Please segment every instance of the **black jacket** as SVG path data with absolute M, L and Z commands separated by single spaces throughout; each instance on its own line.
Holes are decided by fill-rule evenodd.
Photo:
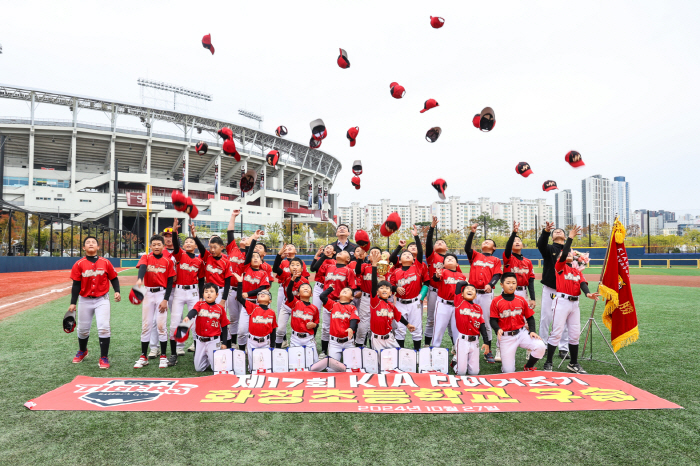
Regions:
M 556 289 L 556 278 L 554 266 L 556 262 L 557 257 L 564 247 L 564 244 L 553 243 L 549 245 L 550 232 L 543 230 L 541 235 L 537 242 L 537 246 L 543 258 L 543 270 L 541 283 L 553 289 Z
M 348 243 L 345 249 L 341 249 L 338 245 L 338 241 L 337 240 L 331 244 L 334 248 L 334 254 L 338 255 L 337 254 L 342 251 L 346 251 L 350 254 L 351 258 L 354 258 L 355 249 L 359 246 L 357 244 L 353 243 L 348 239 Z

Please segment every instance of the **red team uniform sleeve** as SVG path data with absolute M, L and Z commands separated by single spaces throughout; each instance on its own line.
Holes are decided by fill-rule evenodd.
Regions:
M 394 306 L 391 307 L 393 307 L 394 319 L 398 322 L 400 322 L 402 316 L 400 311 Z
M 490 317 L 493 318 L 499 318 L 498 304 L 499 300 L 500 299 L 494 299 L 491 304 L 490 309 Z
M 555 269 L 558 273 L 559 272 L 563 271 L 566 265 L 566 263 L 564 262 L 559 262 L 559 260 L 557 260 L 555 264 Z
M 76 281 L 81 281 L 82 277 L 82 274 L 80 264 L 83 259 L 81 259 L 73 265 L 70 276 L 70 279 Z
M 494 270 L 492 276 L 496 274 L 502 274 L 501 262 L 497 257 L 493 256 L 495 260 L 494 262 L 495 262 Z
M 108 278 L 110 281 L 117 277 L 117 273 L 112 264 L 108 259 L 106 262 L 107 263 L 106 268 Z
M 529 261 L 529 269 L 528 280 L 532 278 L 533 280 L 535 277 L 534 270 L 533 266 L 532 261 Z
M 148 264 L 148 258 L 149 254 L 144 254 L 139 260 L 136 267 L 135 268 L 139 269 L 141 265 Z
M 167 266 L 168 270 L 166 273 L 166 278 L 173 277 L 175 277 L 177 274 L 176 268 L 171 259 L 167 261 Z

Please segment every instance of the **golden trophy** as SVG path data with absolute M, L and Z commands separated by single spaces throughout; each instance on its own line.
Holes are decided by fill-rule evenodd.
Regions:
M 386 280 L 385 277 L 389 270 L 390 265 L 388 260 L 390 255 L 387 251 L 383 251 L 381 256 L 381 260 L 377 264 L 377 268 L 378 280 Z

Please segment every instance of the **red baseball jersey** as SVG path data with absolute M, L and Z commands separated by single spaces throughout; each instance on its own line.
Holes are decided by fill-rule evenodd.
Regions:
M 370 301 L 370 329 L 372 333 L 379 335 L 386 335 L 392 331 L 392 321 L 396 320 L 397 322 L 401 320 L 401 313 L 393 304 L 385 301 L 377 297 L 372 297 Z
M 267 310 L 263 309 L 258 305 L 250 301 L 246 301 L 246 310 L 249 316 L 249 333 L 256 337 L 263 337 L 269 335 L 273 330 L 277 328 L 277 324 L 275 312 L 269 308 Z
M 480 326 L 485 323 L 482 310 L 479 305 L 464 299 L 460 294 L 455 297 L 455 320 L 457 329 L 461 335 L 480 335 Z
M 348 337 L 348 328 L 350 328 L 350 321 L 354 319 L 359 321 L 356 308 L 352 303 L 342 304 L 329 299 L 324 306 L 331 314 L 330 335 L 337 338 L 343 338 Z
M 164 248 L 162 251 L 163 257 L 165 257 L 171 260 L 172 261 L 175 268 L 175 272 L 176 274 L 173 281 L 173 284 L 177 284 L 179 282 L 177 281 L 178 275 L 178 268 L 177 270 L 178 261 L 176 257 L 174 256 L 172 251 Z
M 287 290 L 292 276 L 287 273 L 288 272 L 284 272 L 278 276 L 278 279 L 282 280 L 279 285 L 278 292 L 284 292 L 286 297 Z M 299 280 L 294 282 L 293 291 L 294 296 L 298 296 L 298 291 L 300 286 L 305 283 L 309 283 L 307 279 L 302 276 Z
M 235 242 L 233 242 L 228 244 L 226 249 L 227 251 L 229 261 L 231 264 L 233 272 L 240 275 L 243 264 L 245 260 L 245 255 L 238 247 Z M 231 280 L 231 285 L 235 286 L 239 285 L 237 280 L 234 275 Z
M 331 266 L 335 266 L 336 261 L 333 259 L 326 258 L 323 263 L 319 269 L 316 273 L 314 279 L 315 282 L 323 284 L 325 283 L 325 276 L 328 270 Z
M 517 286 L 528 286 L 530 278 L 535 278 L 532 262 L 528 258 L 524 257 L 522 259 L 518 259 L 513 253 L 508 259 L 504 252 L 503 258 L 504 272 L 511 272 L 515 274 L 517 279 Z
M 490 317 L 497 318 L 499 327 L 504 331 L 512 331 L 520 329 L 526 325 L 526 319 L 534 315 L 534 311 L 530 308 L 526 299 L 515 294 L 513 301 L 508 301 L 501 294 L 493 299 L 490 309 Z
M 555 265 L 556 277 L 556 291 L 558 292 L 567 294 L 573 296 L 579 296 L 581 293 L 580 285 L 587 282 L 584 275 L 578 270 L 565 263 L 557 261 Z
M 232 267 L 227 257 L 222 254 L 219 259 L 214 258 L 209 251 L 206 251 L 203 259 L 205 270 L 205 282 L 210 282 L 215 284 L 220 288 L 225 285 L 225 278 L 232 277 L 233 271 Z
M 397 267 L 391 277 L 390 282 L 393 285 L 404 288 L 405 292 L 404 295 L 400 295 L 397 291 L 396 296 L 397 299 L 409 300 L 419 296 L 422 285 L 422 281 L 423 269 L 420 263 L 415 263 L 408 268 L 405 272 L 401 266 Z
M 102 257 L 98 257 L 95 263 L 90 262 L 87 258 L 83 258 L 76 262 L 72 268 L 70 276 L 72 280 L 81 282 L 80 296 L 87 297 L 97 297 L 102 296 L 109 292 L 110 280 L 116 278 L 117 274 L 110 261 Z
M 328 296 L 332 300 L 337 300 L 343 288 L 348 287 L 355 289 L 357 288 L 354 269 L 347 265 L 340 267 L 333 263 L 327 270 L 325 275 L 324 290 L 329 288 L 332 284 L 333 288 L 333 292 Z M 322 267 L 325 266 L 325 262 Z
M 260 269 L 265 271 L 267 273 L 268 277 L 268 282 L 270 283 L 274 282 L 274 279 L 272 270 L 272 266 L 266 262 L 263 261 L 260 266 Z
M 318 308 L 312 304 L 307 304 L 293 296 L 291 300 L 287 300 L 286 304 L 291 308 L 291 326 L 292 330 L 298 333 L 307 333 L 311 335 L 313 334 L 313 329 L 308 329 L 306 325 L 310 322 L 314 323 L 318 326 L 320 318 Z
M 221 328 L 230 324 L 230 322 L 224 309 L 221 305 L 214 303 L 210 304 L 204 301 L 198 301 L 192 308 L 198 312 L 195 321 L 195 328 L 197 336 L 208 337 L 215 337 L 221 335 Z
M 137 268 L 144 264 L 147 265 L 147 270 L 143 282 L 145 287 L 150 288 L 161 287 L 166 288 L 168 277 L 175 277 L 176 275 L 175 267 L 172 260 L 167 258 L 163 254 L 160 258 L 156 258 L 152 253 L 142 256 L 138 263 Z
M 291 273 L 290 269 L 289 268 L 290 263 L 287 259 L 283 259 L 280 264 L 280 267 L 284 272 Z M 310 276 L 310 274 L 307 269 L 306 263 L 302 260 L 302 274 L 301 276 L 308 279 Z M 278 275 L 277 280 L 277 281 L 281 283 Z
M 455 298 L 455 294 L 456 284 L 460 281 L 466 281 L 466 275 L 459 271 L 452 271 L 443 267 L 441 279 L 439 283 L 437 293 L 438 297 L 448 301 L 453 301 Z
M 199 256 L 195 256 L 191 258 L 189 256 L 184 250 L 180 249 L 176 255 L 173 255 L 177 261 L 177 283 L 180 285 L 196 285 L 204 267 L 204 264 Z
M 362 292 L 367 293 L 371 293 L 372 289 L 372 266 L 369 262 L 361 265 L 361 276 L 356 276 L 356 282 L 359 286 Z
M 242 292 L 247 293 L 258 288 L 262 286 L 269 288 L 270 284 L 268 274 L 261 268 L 257 270 L 254 269 L 249 265 L 245 267 L 242 276 L 243 281 Z
M 426 259 L 428 268 L 428 275 L 431 281 L 431 285 L 435 288 L 439 288 L 439 282 L 434 280 L 433 279 L 436 269 L 443 269 L 444 257 L 436 252 L 434 252 Z M 462 272 L 461 266 L 458 264 L 457 270 Z
M 487 256 L 479 252 L 474 251 L 470 262 L 469 283 L 473 285 L 478 289 L 484 289 L 489 283 L 495 274 L 501 274 L 502 272 L 500 260 L 496 257 L 491 255 Z

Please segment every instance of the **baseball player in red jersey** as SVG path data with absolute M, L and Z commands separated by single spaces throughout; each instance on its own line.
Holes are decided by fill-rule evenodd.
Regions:
M 178 355 L 184 355 L 184 343 L 178 343 L 173 337 L 181 320 L 185 307 L 189 310 L 193 309 L 202 294 L 204 282 L 204 264 L 199 256 L 195 256 L 196 244 L 193 237 L 187 237 L 181 249 L 178 236 L 179 221 L 175 218 L 173 226 L 173 243 L 174 249 L 172 255 L 177 262 L 176 273 L 176 282 L 174 286 L 170 320 L 170 337 L 171 355 L 168 359 L 168 365 L 173 366 L 177 363 Z
M 84 249 L 86 256 L 76 262 L 72 268 L 70 276 L 73 282 L 70 305 L 68 311 L 74 314 L 76 310 L 76 302 L 80 310 L 78 317 L 78 334 L 79 350 L 73 359 L 72 363 L 81 363 L 88 353 L 87 346 L 93 315 L 96 321 L 101 355 L 98 364 L 99 369 L 108 369 L 110 365 L 108 357 L 108 353 L 111 336 L 110 319 L 109 285 L 111 281 L 114 290 L 116 303 L 121 300 L 120 287 L 116 272 L 111 263 L 107 259 L 97 256 L 99 246 L 96 237 L 88 236 L 84 241 Z
M 353 290 L 347 286 L 340 291 L 337 302 L 329 297 L 336 292 L 332 283 L 328 287 L 321 295 L 321 299 L 329 316 L 330 338 L 328 349 L 328 356 L 340 361 L 344 349 L 354 347 L 354 335 L 357 330 L 359 319 L 356 308 L 353 303 Z M 345 250 L 337 255 L 344 254 L 349 255 Z
M 326 268 L 322 271 L 319 270 L 321 264 L 326 263 L 330 265 L 335 263 L 335 252 L 332 245 L 326 245 L 326 246 L 318 250 L 311 264 L 311 272 L 315 272 L 314 280 L 313 303 L 318 309 L 322 309 L 323 304 L 320 300 L 320 294 L 323 292 L 325 283 L 325 276 Z M 319 262 L 322 255 L 324 256 L 324 262 Z
M 183 323 L 187 323 L 196 316 L 195 325 L 197 344 L 194 357 L 195 371 L 204 371 L 209 367 L 213 367 L 214 351 L 227 348 L 225 343 L 228 338 L 227 334 L 229 322 L 223 305 L 215 303 L 218 297 L 218 287 L 212 283 L 205 283 L 203 287 L 203 300 L 196 302 L 194 306 L 183 320 Z
M 253 350 L 259 348 L 269 348 L 274 337 L 277 328 L 277 324 L 275 312 L 268 306 L 271 302 L 271 294 L 267 289 L 263 289 L 257 292 L 255 301 L 246 298 L 243 289 L 246 282 L 245 278 L 247 271 L 244 275 L 237 277 L 239 283 L 237 293 L 237 298 L 249 317 L 247 345 L 246 347 L 247 351 L 250 371 L 252 371 L 253 365 Z M 253 253 L 254 249 L 250 248 L 249 253 Z
M 266 272 L 268 276 L 268 280 L 271 285 L 274 282 L 274 278 L 272 268 L 272 266 L 265 261 L 266 254 L 268 249 L 266 244 L 259 242 L 254 246 L 254 251 L 259 255 L 261 259 L 261 263 L 260 268 Z
M 319 322 L 319 311 L 311 302 L 313 291 L 311 285 L 307 282 L 300 285 L 298 289 L 298 298 L 294 293 L 294 280 L 290 280 L 285 296 L 287 296 L 286 304 L 291 310 L 291 319 L 290 324 L 292 329 L 291 342 L 291 346 L 305 346 L 313 348 L 314 356 L 313 362 L 318 361 L 318 356 L 315 339 L 315 335 Z M 302 276 L 295 279 L 300 280 Z
M 342 251 L 336 254 L 335 261 L 328 260 L 325 256 L 321 256 L 315 265 L 324 277 L 324 291 L 332 286 L 334 290 L 329 296 L 329 300 L 338 301 L 341 290 L 347 287 L 353 290 L 357 289 L 356 278 L 354 268 L 350 267 L 351 255 L 346 251 Z M 322 352 L 328 355 L 328 347 L 330 339 L 330 323 L 331 317 L 330 312 L 325 305 L 323 309 L 322 328 Z
M 437 292 L 439 287 L 439 282 L 434 280 L 436 270 L 443 267 L 443 262 L 448 250 L 447 243 L 443 240 L 437 240 L 433 245 L 433 237 L 436 227 L 439 222 L 437 217 L 433 215 L 431 225 L 428 232 L 426 240 L 426 260 L 428 267 L 428 274 L 430 281 L 428 294 L 427 313 L 425 336 L 425 345 L 430 347 L 433 339 L 435 320 L 435 313 L 437 308 L 438 298 Z M 462 272 L 461 267 L 457 264 L 457 271 Z M 450 332 L 452 327 L 447 327 Z
M 243 299 L 254 303 L 259 292 L 268 290 L 270 286 L 269 277 L 266 271 L 261 268 L 262 263 L 262 259 L 255 249 L 257 239 L 265 233 L 258 229 L 250 238 L 251 242 L 248 248 L 244 264 L 240 268 L 242 272 L 237 275 L 244 280 L 240 288 L 243 294 Z M 244 350 L 248 341 L 250 316 L 246 311 L 246 307 L 242 305 L 238 329 L 238 343 L 239 349 Z M 237 295 L 237 300 L 241 303 L 240 296 Z M 241 280 L 237 276 L 236 280 Z
M 534 371 L 536 362 L 544 355 L 545 345 L 535 331 L 534 312 L 525 298 L 515 295 L 517 279 L 514 273 L 506 272 L 501 277 L 502 294 L 492 300 L 490 311 L 491 328 L 496 332 L 500 343 L 502 362 L 502 373 L 515 372 L 515 357 L 518 347 L 525 348 L 531 352 L 530 356 L 524 367 L 524 371 Z
M 222 306 L 225 306 L 230 290 L 231 281 L 233 276 L 233 269 L 229 260 L 223 253 L 225 250 L 223 242 L 220 237 L 214 236 L 209 239 L 209 250 L 207 250 L 196 235 L 196 230 L 192 222 L 190 226 L 191 235 L 194 239 L 204 264 L 205 274 L 205 282 L 210 283 L 214 283 L 218 288 L 218 302 L 223 300 Z
M 282 272 L 291 273 L 289 268 L 290 264 L 290 261 L 296 257 L 296 247 L 292 244 L 287 244 L 285 253 L 279 266 Z M 277 309 L 280 310 L 285 303 L 285 297 L 283 293 L 279 293 L 278 289 Z M 310 276 L 305 263 L 301 260 L 302 272 L 302 277 L 308 280 Z M 273 273 L 276 274 L 276 279 L 280 287 L 285 287 L 282 280 L 280 280 L 280 272 L 276 271 L 273 264 Z
M 370 306 L 372 286 L 372 266 L 368 259 L 368 253 L 362 248 L 356 248 L 355 253 L 355 264 L 356 283 L 359 287 L 361 295 L 360 302 L 358 309 L 359 322 L 355 342 L 359 346 L 365 346 L 366 339 L 370 332 L 370 319 L 371 317 Z M 381 249 L 373 246 L 370 251 L 375 250 L 381 255 Z
M 415 258 L 410 250 L 404 251 L 399 257 L 400 266 L 395 268 L 389 280 L 395 290 L 395 304 L 400 313 L 416 328 L 412 333 L 413 348 L 419 351 L 422 341 L 422 302 L 420 297 L 425 282 L 426 291 L 428 279 L 424 276 L 427 272 L 423 266 L 423 250 L 415 224 L 412 231 L 414 237 L 417 254 Z M 397 325 L 395 336 L 400 347 L 405 347 L 406 326 Z
M 163 236 L 164 240 L 163 256 L 173 261 L 173 265 L 177 267 L 177 259 L 172 255 L 174 248 L 172 239 L 173 237 L 173 232 L 172 228 L 165 228 L 161 234 Z M 150 339 L 150 352 L 147 357 L 150 359 L 154 359 L 162 354 L 159 346 L 159 336 L 157 328 L 157 317 L 155 314 Z M 168 301 L 168 309 L 172 312 L 172 308 L 174 296 L 174 288 L 177 283 L 177 274 L 174 278 L 173 286 L 173 290 Z M 182 354 L 184 354 L 184 350 L 181 348 Z
M 288 285 L 293 284 L 292 292 L 297 295 L 299 286 L 309 281 L 303 275 L 303 261 L 298 258 L 291 258 L 286 269 L 282 269 L 283 258 L 290 249 L 294 249 L 294 245 L 284 245 L 275 259 L 273 266 L 273 271 L 277 276 L 277 280 L 279 281 L 278 292 L 283 298 L 282 305 L 277 309 L 278 326 L 275 343 L 275 347 L 279 348 L 283 347 L 282 343 L 286 337 L 287 324 L 291 314 L 291 308 L 287 305 L 286 290 Z
M 544 367 L 544 371 L 552 371 L 553 366 L 552 361 L 553 355 L 565 328 L 568 328 L 569 338 L 569 349 L 571 360 L 567 367 L 570 371 L 581 374 L 587 373 L 578 362 L 578 348 L 580 332 L 580 317 L 579 298 L 582 290 L 586 297 L 598 301 L 599 294 L 590 292 L 586 279 L 581 271 L 571 266 L 574 257 L 570 254 L 573 240 L 581 231 L 581 227 L 574 226 L 570 233 L 555 265 L 556 279 L 556 296 L 553 301 L 552 307 L 553 319 L 553 326 L 547 342 L 547 357 Z
M 168 301 L 172 292 L 173 283 L 176 272 L 172 261 L 163 255 L 164 239 L 161 235 L 153 235 L 150 240 L 151 253 L 141 257 L 138 264 L 139 270 L 136 286 L 146 286 L 142 307 L 141 355 L 135 364 L 133 368 L 141 368 L 148 364 L 147 352 L 150 340 L 150 336 L 153 323 L 153 316 L 157 313 L 156 321 L 161 349 L 159 368 L 169 367 L 166 355 L 168 335 L 167 330 L 167 311 Z
M 533 266 L 532 262 L 521 254 L 523 246 L 522 239 L 518 236 L 519 228 L 519 223 L 514 222 L 513 227 L 513 231 L 507 243 L 503 256 L 503 268 L 505 272 L 511 272 L 515 274 L 517 279 L 517 285 L 515 294 L 526 299 L 530 296 L 529 303 L 531 309 L 535 310 L 536 302 L 534 284 L 535 278 Z
M 501 263 L 499 259 L 493 255 L 497 247 L 495 242 L 491 239 L 484 239 L 481 246 L 482 253 L 472 250 L 472 241 L 479 225 L 475 223 L 471 226 L 469 235 L 465 245 L 465 251 L 470 262 L 469 283 L 474 285 L 477 289 L 477 297 L 474 303 L 479 304 L 482 309 L 490 309 L 491 302 L 493 299 L 493 289 L 498 282 L 502 274 Z M 501 357 L 498 349 L 499 345 L 497 340 L 497 353 L 495 359 L 490 351 L 483 356 L 488 363 L 501 362 Z M 486 344 L 491 348 L 492 332 L 489 320 L 486 324 L 489 339 Z
M 393 322 L 402 322 L 411 333 L 416 328 L 403 317 L 398 309 L 388 300 L 392 295 L 392 288 L 391 283 L 385 280 L 378 281 L 377 276 L 377 265 L 381 258 L 381 254 L 379 250 L 373 249 L 370 252 L 370 261 L 372 265 L 372 287 L 370 305 L 370 327 L 372 334 L 371 345 L 374 350 L 380 350 L 384 348 L 397 348 L 398 344 L 392 332 Z
M 479 371 L 479 361 L 480 357 L 478 341 L 480 334 L 484 342 L 488 340 L 482 308 L 473 302 L 477 295 L 476 287 L 464 281 L 459 281 L 455 288 L 455 325 L 456 329 L 455 338 L 456 365 L 454 369 L 456 375 L 477 375 Z M 488 352 L 488 346 L 484 343 L 482 347 L 483 352 Z
M 458 261 L 456 256 L 449 253 L 445 255 L 442 268 L 437 268 L 433 280 L 438 282 L 437 301 L 437 305 L 435 315 L 434 335 L 432 341 L 432 346 L 438 347 L 442 347 L 442 342 L 445 331 L 451 327 L 453 338 L 456 334 L 455 320 L 454 316 L 455 312 L 455 289 L 458 282 L 466 280 L 466 276 L 457 269 Z
M 233 273 L 240 274 L 245 258 L 245 253 L 239 248 L 245 247 L 249 244 L 247 239 L 241 238 L 237 245 L 234 237 L 235 227 L 235 221 L 241 210 L 236 209 L 232 213 L 229 223 L 227 233 L 227 245 L 226 250 Z M 236 347 L 238 342 L 237 339 L 241 307 L 236 297 L 238 282 L 233 275 L 231 286 L 226 305 L 228 311 L 230 323 L 229 329 L 230 347 Z

